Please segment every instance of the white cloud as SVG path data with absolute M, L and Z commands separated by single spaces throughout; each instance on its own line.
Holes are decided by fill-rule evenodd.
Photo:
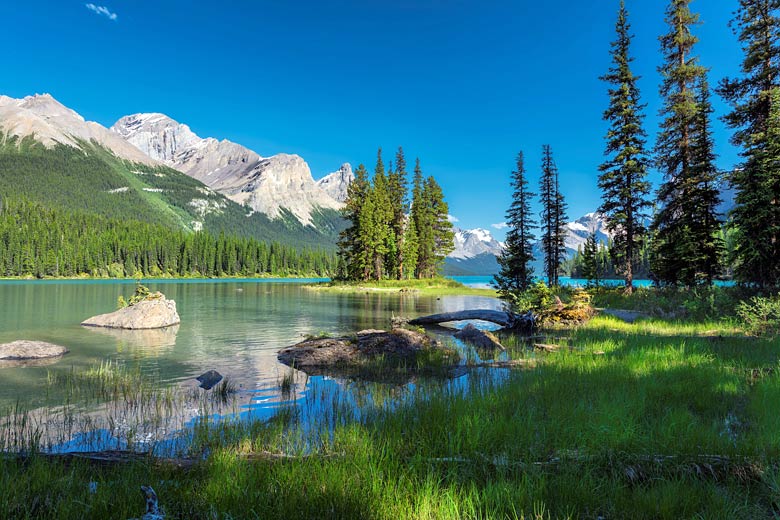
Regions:
M 92 3 L 88 3 L 84 5 L 90 10 L 99 15 L 103 15 L 113 21 L 117 20 L 118 16 L 116 13 L 112 13 L 107 7 L 103 6 L 97 6 Z
M 498 230 L 505 229 L 509 227 L 507 223 L 506 222 L 503 222 L 499 223 L 491 224 L 491 227 Z
M 459 222 L 459 219 L 457 217 L 448 214 L 447 217 L 447 218 L 450 223 L 455 223 Z

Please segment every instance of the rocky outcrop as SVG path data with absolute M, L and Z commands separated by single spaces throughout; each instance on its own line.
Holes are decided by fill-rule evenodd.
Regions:
M 328 175 L 317 181 L 317 185 L 325 192 L 335 200 L 341 203 L 345 202 L 347 198 L 347 191 L 349 186 L 355 177 L 350 164 L 346 163 L 341 166 L 339 170 Z
M 122 329 L 155 329 L 180 324 L 180 318 L 177 312 L 175 301 L 166 299 L 162 294 L 156 293 L 144 300 L 111 313 L 99 315 L 88 319 L 80 324 L 84 326 L 104 327 Z
M 488 331 L 479 329 L 469 322 L 464 328 L 455 333 L 455 337 L 471 344 L 479 348 L 492 350 L 496 349 L 501 350 L 506 350 L 495 335 Z
M 379 330 L 363 330 L 352 336 L 332 338 L 315 338 L 306 340 L 279 352 L 278 357 L 280 362 L 301 370 L 344 367 L 359 367 L 368 361 L 381 357 L 385 360 L 413 360 L 421 352 L 427 349 L 444 348 L 439 342 L 422 333 L 405 329 L 394 329 L 390 332 Z
M 9 361 L 21 361 L 54 358 L 61 356 L 69 352 L 67 348 L 57 345 L 40 341 L 19 340 L 10 343 L 0 344 L 0 360 Z
M 114 153 L 118 158 L 149 165 L 160 165 L 157 161 L 145 154 L 113 132 L 97 123 L 88 121 L 74 111 L 62 105 L 49 94 L 43 94 L 16 99 L 0 95 L 0 133 L 21 138 L 32 136 L 46 147 L 52 147 L 59 144 L 82 148 L 83 144 L 94 142 Z
M 313 224 L 312 215 L 320 208 L 338 210 L 342 204 L 323 191 L 313 179 L 309 167 L 303 159 L 296 155 L 280 154 L 265 158 L 251 150 L 230 141 L 199 137 L 186 125 L 180 123 L 163 114 L 137 114 L 124 117 L 112 126 L 111 130 L 148 155 L 202 182 L 211 188 L 239 203 L 248 205 L 253 211 L 263 213 L 272 218 L 280 217 L 286 209 L 305 225 Z

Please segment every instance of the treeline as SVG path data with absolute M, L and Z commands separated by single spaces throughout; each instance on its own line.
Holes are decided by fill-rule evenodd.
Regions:
M 610 250 L 611 243 L 604 244 L 597 241 L 595 234 L 591 234 L 587 237 L 586 241 L 571 258 L 564 262 L 563 269 L 573 278 L 585 279 L 594 285 L 599 285 L 601 280 L 611 280 L 623 278 L 619 265 L 614 264 Z M 633 270 L 634 276 L 640 279 L 648 279 L 652 277 L 650 251 L 649 247 L 644 247 L 638 253 Z
M 112 219 L 89 213 L 50 208 L 22 199 L 0 199 L 0 277 L 54 277 L 91 276 L 98 277 L 217 276 L 300 275 L 330 276 L 336 269 L 337 259 L 332 253 L 311 249 L 297 250 L 289 246 L 222 234 L 214 235 L 207 232 L 189 233 L 162 225 L 126 219 Z
M 616 25 L 616 37 L 610 46 L 611 66 L 601 79 L 608 85 L 609 103 L 602 116 L 609 126 L 605 139 L 605 162 L 600 165 L 598 184 L 603 198 L 598 211 L 605 216 L 612 239 L 608 259 L 592 238 L 571 267 L 586 278 L 621 276 L 630 293 L 635 275 L 650 276 L 658 285 L 690 287 L 710 283 L 732 270 L 737 281 L 765 288 L 780 288 L 780 164 L 780 0 L 740 0 L 733 23 L 744 54 L 741 78 L 723 78 L 715 90 L 733 109 L 723 119 L 734 131 L 732 142 L 740 147 L 743 160 L 726 179 L 736 190 L 736 206 L 730 215 L 718 215 L 720 177 L 715 164 L 709 71 L 696 54 L 698 15 L 690 10 L 691 0 L 669 0 L 665 12 L 666 33 L 660 36 L 661 118 L 654 148 L 648 148 L 641 97 L 630 51 L 633 37 L 624 0 L 620 1 Z M 513 202 L 507 213 L 509 231 L 497 283 L 504 295 L 528 289 L 533 277 L 529 265 L 534 259 L 527 242 L 536 225 L 529 211 L 527 183 L 520 155 L 517 170 L 512 174 Z M 564 266 L 555 250 L 555 235 L 547 235 L 554 203 L 542 183 L 544 271 L 553 286 Z M 646 173 L 654 166 L 665 178 L 657 193 L 657 210 L 651 216 L 650 186 Z M 546 148 L 543 177 L 548 163 Z
M 380 147 L 373 176 L 370 180 L 364 164 L 359 165 L 355 172 L 355 178 L 348 188 L 348 195 L 342 214 L 348 226 L 340 235 L 338 255 L 340 260 L 339 277 L 348 280 L 431 278 L 437 276 L 445 258 L 454 248 L 452 226 L 448 219 L 448 207 L 441 188 L 432 176 L 424 178 L 418 158 L 415 166 L 411 201 L 409 200 L 406 162 L 403 150 L 399 146 L 394 169 L 392 163 L 385 169 Z

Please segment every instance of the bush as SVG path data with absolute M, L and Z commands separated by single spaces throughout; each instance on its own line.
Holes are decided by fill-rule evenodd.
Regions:
M 737 307 L 736 311 L 738 316 L 744 325 L 747 332 L 758 335 L 767 334 L 778 334 L 780 331 L 780 295 L 776 295 L 772 297 L 766 297 L 756 296 L 747 301 L 741 302 Z

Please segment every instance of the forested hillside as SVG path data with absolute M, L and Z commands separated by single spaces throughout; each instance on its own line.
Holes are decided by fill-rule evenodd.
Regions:
M 124 218 L 110 218 L 80 211 L 46 208 L 37 202 L 0 199 L 0 276 L 68 277 L 85 275 L 101 277 L 198 276 L 314 275 L 327 276 L 335 270 L 335 254 L 321 249 L 296 249 L 290 246 L 221 234 L 215 235 L 205 231 L 190 232 L 165 225 Z
M 81 143 L 81 149 L 62 145 L 46 148 L 31 137 L 21 139 L 0 135 L 0 197 L 13 201 L 25 200 L 37 202 L 46 207 L 92 213 L 111 219 L 131 219 L 190 232 L 202 229 L 216 235 L 222 233 L 280 243 L 299 248 L 305 247 L 335 250 L 335 240 L 343 225 L 336 211 L 322 210 L 314 218 L 316 227 L 304 226 L 289 214 L 273 220 L 260 213 L 254 213 L 206 187 L 202 183 L 168 167 L 153 167 L 131 163 L 119 159 L 101 147 L 91 143 Z

